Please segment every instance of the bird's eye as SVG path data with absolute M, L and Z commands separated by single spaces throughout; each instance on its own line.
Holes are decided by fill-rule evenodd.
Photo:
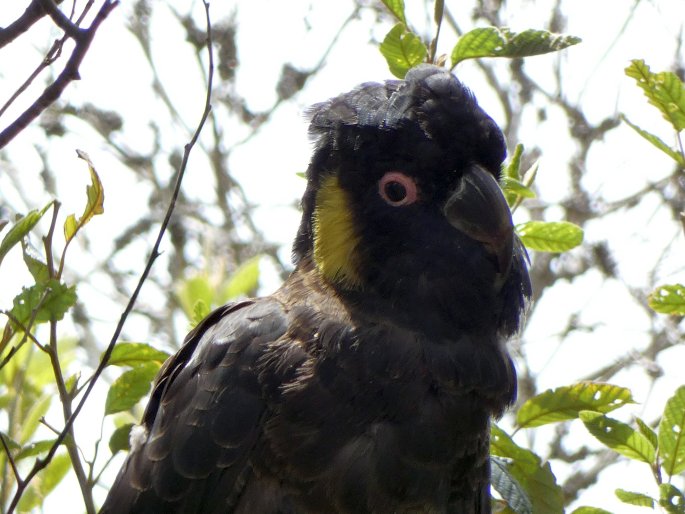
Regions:
M 408 205 L 416 202 L 418 195 L 416 184 L 412 178 L 400 172 L 392 171 L 394 172 L 388 172 L 379 180 L 379 193 L 382 199 L 390 205 L 396 207 Z

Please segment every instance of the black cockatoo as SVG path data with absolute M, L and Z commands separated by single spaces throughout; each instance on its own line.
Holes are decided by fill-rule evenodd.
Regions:
M 511 214 L 497 182 L 506 150 L 501 131 L 462 84 L 448 70 L 424 64 L 409 71 L 405 79 L 366 84 L 312 108 L 310 132 L 315 144 L 302 203 L 303 217 L 294 245 L 295 269 L 280 289 L 270 296 L 229 304 L 213 312 L 188 335 L 182 348 L 162 367 L 140 426 L 133 432 L 131 450 L 103 506 L 102 513 L 223 513 L 446 513 L 469 514 L 490 512 L 489 423 L 516 399 L 516 375 L 504 342 L 519 329 L 530 290 L 525 251 L 513 231 Z

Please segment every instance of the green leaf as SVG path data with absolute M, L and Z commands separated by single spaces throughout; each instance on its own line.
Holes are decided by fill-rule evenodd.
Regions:
M 532 505 L 523 488 L 508 470 L 507 460 L 496 457 L 491 457 L 491 480 L 492 486 L 499 494 L 509 507 L 512 510 L 517 514 L 533 514 Z
M 7 445 L 10 450 L 19 450 L 21 449 L 21 445 L 8 436 L 4 431 L 0 431 L 0 435 L 4 440 L 5 444 Z M 0 452 L 0 454 L 4 453 L 4 448 L 2 448 L 2 452 Z
M 557 514 L 563 511 L 563 494 L 561 488 L 557 485 L 555 476 L 552 472 L 549 462 L 543 464 L 540 458 L 529 450 L 519 447 L 505 432 L 495 425 L 491 425 L 491 442 L 490 447 L 492 455 L 509 459 L 508 471 L 524 489 L 533 507 L 533 511 L 537 514 Z
M 529 29 L 519 33 L 514 33 L 503 27 L 501 30 L 505 36 L 506 44 L 500 56 L 513 58 L 518 57 L 525 57 L 539 55 L 558 51 L 577 44 L 582 41 L 579 37 L 562 34 L 557 34 L 544 30 L 539 30 Z
M 668 514 L 685 514 L 685 497 L 681 491 L 671 484 L 666 483 L 662 483 L 659 488 L 660 490 L 660 494 L 659 505 L 663 507 Z
M 611 512 L 601 508 L 595 507 L 586 506 L 582 506 L 575 509 L 571 514 L 612 514 Z
M 654 447 L 645 436 L 633 429 L 628 425 L 612 418 L 610 418 L 599 412 L 589 411 L 580 411 L 579 416 L 590 433 L 606 446 L 623 455 L 629 458 L 645 462 L 651 465 L 654 463 L 656 451 Z
M 46 322 L 52 319 L 61 320 L 66 312 L 75 304 L 77 298 L 74 286 L 67 286 L 56 279 L 52 279 L 45 283 L 35 284 L 27 288 L 23 288 L 21 293 L 14 298 L 11 313 L 18 321 L 25 325 L 32 318 L 32 312 L 37 311 L 34 319 L 36 323 Z
M 77 221 L 74 214 L 70 214 L 65 221 L 64 226 L 64 234 L 67 244 L 71 241 L 78 231 L 84 226 L 96 215 L 104 213 L 104 191 L 98 175 L 90 159 L 86 153 L 80 150 L 76 150 L 78 157 L 84 160 L 88 165 L 91 177 L 91 184 L 86 187 L 87 201 L 84 211 L 80 218 Z
M 506 42 L 501 31 L 493 27 L 477 28 L 462 35 L 453 49 L 451 55 L 452 68 L 462 61 L 470 58 L 491 57 L 498 56 L 503 49 Z
M 146 343 L 124 342 L 118 342 L 114 348 L 107 365 L 135 367 L 141 364 L 152 363 L 157 363 L 158 369 L 169 356 L 166 352 L 159 350 Z
M 54 456 L 50 463 L 33 480 L 30 486 L 21 497 L 18 506 L 19 512 L 27 512 L 43 504 L 45 499 L 63 479 L 71 468 L 71 462 L 68 454 L 59 454 Z
M 606 413 L 618 408 L 628 403 L 634 403 L 630 389 L 604 383 L 592 382 L 582 382 L 571 386 L 565 386 L 548 390 L 528 400 L 522 405 L 517 414 L 517 424 L 523 428 L 530 428 L 561 421 L 577 418 L 580 411 L 589 410 Z
M 31 255 L 29 247 L 22 240 L 22 247 L 23 259 L 35 282 L 39 284 L 45 283 L 50 280 L 49 272 L 46 264 L 39 258 Z
M 524 150 L 524 146 L 520 143 L 516 145 L 514 152 L 509 161 L 505 167 L 503 171 L 503 177 L 507 177 L 519 181 L 521 180 L 520 171 L 521 158 Z
M 582 243 L 584 234 L 582 229 L 573 223 L 565 222 L 553 222 L 529 221 L 516 226 L 516 230 L 523 243 L 527 248 L 538 251 L 551 252 L 557 253 L 564 252 L 576 247 Z
M 22 447 L 21 449 L 14 457 L 15 462 L 23 459 L 41 454 L 47 452 L 53 445 L 56 440 L 53 439 L 49 440 L 34 441 Z
M 639 430 L 641 434 L 645 436 L 656 449 L 658 445 L 658 439 L 657 435 L 641 418 L 637 417 L 635 420 Z
M 194 307 L 197 302 L 201 301 L 210 306 L 214 304 L 215 288 L 207 273 L 200 273 L 181 281 L 176 288 L 176 295 L 186 316 L 190 319 L 193 319 Z
M 581 39 L 574 36 L 551 33 L 547 31 L 530 29 L 520 33 L 515 33 L 505 28 L 486 27 L 473 29 L 460 37 L 451 54 L 452 69 L 461 61 L 471 58 L 492 57 L 524 57 L 554 52 L 579 43 Z
M 405 76 L 408 70 L 425 60 L 427 53 L 427 48 L 416 34 L 408 31 L 404 23 L 397 23 L 386 36 L 380 46 L 380 50 L 386 61 L 392 74 L 401 79 Z
M 658 287 L 648 296 L 648 305 L 655 311 L 662 314 L 685 315 L 685 287 L 681 284 L 674 284 L 672 285 L 663 285 Z
M 108 392 L 105 405 L 105 415 L 108 415 L 130 409 L 150 391 L 151 384 L 158 371 L 159 366 L 154 363 L 145 363 L 137 366 L 132 369 L 125 372 L 115 380 Z
M 501 178 L 499 183 L 501 188 L 510 207 L 517 201 L 519 197 L 526 198 L 532 198 L 537 197 L 535 193 L 518 180 L 512 178 L 507 176 Z
M 50 406 L 52 398 L 51 394 L 45 394 L 32 404 L 25 416 L 21 421 L 20 428 L 21 435 L 18 442 L 23 445 L 27 444 L 29 440 L 33 435 L 37 429 L 41 419 L 45 416 Z
M 634 492 L 628 491 L 621 489 L 616 489 L 615 494 L 619 500 L 620 500 L 624 503 L 637 506 L 641 506 L 645 507 L 654 508 L 655 500 L 649 496 L 641 493 Z
M 403 0 L 382 0 L 382 2 L 397 19 L 401 22 L 406 25 L 405 8 Z
M 252 294 L 257 288 L 259 284 L 259 265 L 262 257 L 258 255 L 246 261 L 238 267 L 232 275 L 223 290 L 219 298 L 219 303 L 224 303 L 229 300 L 242 296 L 246 296 Z
M 114 454 L 120 451 L 130 451 L 130 432 L 134 425 L 133 423 L 127 423 L 117 428 L 113 433 L 109 441 L 109 447 L 112 454 Z
M 636 80 L 637 84 L 643 91 L 649 102 L 657 108 L 677 132 L 685 129 L 685 85 L 675 73 L 667 72 L 653 73 L 644 60 L 634 59 L 625 70 L 626 75 Z
M 21 241 L 34 227 L 53 203 L 51 202 L 40 210 L 32 210 L 26 215 L 17 220 L 4 237 L 0 245 L 0 263 L 14 245 Z
M 675 393 L 667 402 L 658 429 L 658 442 L 659 452 L 663 468 L 670 477 L 678 474 L 685 470 L 685 386 L 680 386 Z
M 191 324 L 193 327 L 200 323 L 211 311 L 209 307 L 203 300 L 199 299 L 196 302 L 193 308 L 193 314 L 191 320 Z
M 625 116 L 622 116 L 623 121 L 634 130 L 642 137 L 660 150 L 665 153 L 681 167 L 685 167 L 685 157 L 678 151 L 672 148 L 657 136 L 650 133 L 629 121 Z

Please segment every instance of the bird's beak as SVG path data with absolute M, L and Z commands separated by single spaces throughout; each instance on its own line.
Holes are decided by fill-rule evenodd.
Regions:
M 473 239 L 482 242 L 488 252 L 494 256 L 498 273 L 504 275 L 508 273 L 511 263 L 513 251 L 513 224 L 510 210 L 503 194 L 494 176 L 490 173 L 477 165 L 471 165 L 462 178 L 459 187 L 448 199 L 444 208 L 445 215 L 450 224 Z

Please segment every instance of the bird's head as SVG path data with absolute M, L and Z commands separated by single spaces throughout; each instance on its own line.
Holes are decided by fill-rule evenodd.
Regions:
M 309 257 L 326 280 L 344 294 L 361 299 L 373 298 L 374 305 L 385 305 L 402 317 L 409 313 L 453 326 L 495 325 L 506 336 L 517 330 L 526 299 L 530 294 L 525 252 L 514 233 L 510 210 L 497 182 L 506 151 L 503 135 L 497 125 L 478 105 L 473 95 L 448 70 L 425 64 L 410 71 L 404 80 L 366 84 L 312 108 L 310 131 L 316 146 L 307 174 L 308 185 L 303 200 L 303 218 L 294 247 L 295 262 Z

